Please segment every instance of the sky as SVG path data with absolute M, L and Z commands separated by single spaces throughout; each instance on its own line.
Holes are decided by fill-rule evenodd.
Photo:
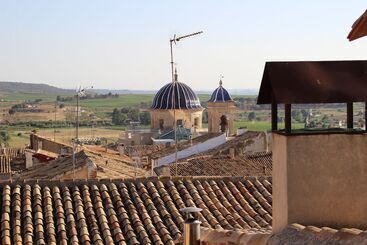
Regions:
M 183 40 L 174 47 L 175 60 L 180 80 L 196 90 L 213 90 L 217 87 L 220 76 L 224 76 L 223 85 L 230 89 L 259 89 L 265 61 L 305 60 L 332 60 L 367 59 L 367 37 L 351 42 L 346 39 L 353 23 L 366 9 L 366 0 L 317 0 L 299 1 L 289 0 L 267 1 L 241 0 L 237 1 L 195 0 L 176 1 L 68 0 L 58 1 L 40 0 L 0 0 L 0 81 L 8 81 L 44 83 L 64 88 L 75 88 L 79 85 L 105 89 L 157 90 L 171 80 L 169 40 L 175 33 L 179 36 L 203 30 L 201 35 Z

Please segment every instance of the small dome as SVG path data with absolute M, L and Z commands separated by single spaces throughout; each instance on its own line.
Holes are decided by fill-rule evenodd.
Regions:
M 212 94 L 210 99 L 209 102 L 220 102 L 233 101 L 233 100 L 226 89 L 222 87 L 222 82 L 220 79 L 219 86 L 217 89 L 216 88 Z
M 202 108 L 198 97 L 191 88 L 187 85 L 181 82 L 175 81 L 176 82 L 171 82 L 162 87 L 157 93 L 154 98 L 152 104 L 151 109 L 200 109 Z M 173 98 L 176 101 L 173 105 Z

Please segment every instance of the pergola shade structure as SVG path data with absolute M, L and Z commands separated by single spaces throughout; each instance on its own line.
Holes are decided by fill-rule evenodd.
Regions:
M 347 38 L 350 40 L 348 41 L 352 41 L 354 40 L 362 37 L 367 35 L 367 9 L 354 23 L 352 27 L 352 29 Z
M 277 104 L 285 104 L 285 133 L 291 134 L 291 104 L 337 103 L 347 103 L 347 129 L 353 129 L 353 102 L 367 102 L 367 61 L 360 60 L 354 61 L 311 61 L 289 62 L 266 62 L 257 103 L 260 104 L 272 104 L 272 131 L 278 130 L 277 125 Z

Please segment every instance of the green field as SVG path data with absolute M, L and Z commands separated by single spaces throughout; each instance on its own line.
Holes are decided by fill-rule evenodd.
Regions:
M 110 126 L 102 128 L 100 134 L 107 133 L 102 130 L 113 130 L 112 135 L 125 129 L 125 126 L 119 125 L 111 125 L 111 114 L 114 108 L 134 107 L 144 110 L 149 109 L 154 96 L 153 94 L 121 94 L 118 98 L 90 99 L 86 99 L 80 100 L 80 107 L 90 113 L 94 113 L 103 122 L 107 122 Z M 12 105 L 23 102 L 27 100 L 33 101 L 36 99 L 42 99 L 40 104 L 45 110 L 44 115 L 25 113 L 16 114 L 17 118 L 16 122 L 27 122 L 31 121 L 44 122 L 51 122 L 54 117 L 54 104 L 57 94 L 21 93 L 9 93 L 7 94 L 0 94 L 0 105 L 3 115 L 6 115 L 8 110 Z M 235 101 L 239 105 L 236 117 L 235 124 L 235 128 L 245 127 L 249 130 L 258 131 L 263 131 L 270 130 L 270 113 L 269 109 L 265 108 L 254 107 L 254 96 L 233 96 L 233 98 L 241 98 Z M 24 146 L 28 141 L 30 131 L 35 128 L 15 126 L 6 126 L 5 128 L 0 126 L 0 130 L 8 131 L 11 137 L 10 144 L 14 146 Z M 324 115 L 329 117 L 331 121 L 345 120 L 345 106 L 337 107 L 320 107 L 313 110 L 313 114 L 318 114 L 314 118 L 320 121 Z M 355 121 L 359 120 L 363 117 L 364 105 L 357 102 L 354 109 L 355 113 Z M 65 134 L 65 138 L 70 139 L 74 129 L 70 128 L 57 129 L 62 132 L 60 135 Z M 206 107 L 206 102 L 210 99 L 210 95 L 206 94 L 200 94 L 199 97 L 203 107 Z M 60 102 L 69 110 L 76 106 L 75 98 L 74 101 Z M 304 123 L 298 123 L 303 120 L 295 120 L 292 124 L 292 129 L 299 129 L 304 127 Z M 58 120 L 71 120 L 62 117 L 64 112 L 61 108 L 59 111 Z M 256 116 L 256 120 L 249 120 L 249 114 L 255 112 Z M 284 110 L 280 109 L 278 113 L 279 117 L 284 117 Z M 46 133 L 54 131 L 51 129 L 38 129 Z M 279 122 L 278 127 L 280 129 L 284 128 L 284 124 Z M 62 97 L 71 96 L 63 94 Z M 23 125 L 18 123 L 13 125 Z M 205 128 L 206 123 L 202 123 Z M 86 129 L 86 132 L 90 131 L 90 129 Z M 11 117 L 14 121 L 15 116 Z M 116 136 L 111 137 L 116 139 Z M 149 127 L 149 125 L 144 126 Z
M 93 128 L 95 129 L 84 127 L 79 129 L 79 134 L 81 138 L 103 137 L 107 139 L 108 143 L 115 142 L 118 138 L 122 130 L 117 128 L 116 129 L 106 128 Z M 54 135 L 54 129 L 50 128 L 48 129 L 37 129 L 37 134 L 54 140 L 55 135 L 55 140 L 61 142 L 70 144 L 73 137 L 75 137 L 75 128 L 55 128 L 56 133 Z M 25 147 L 29 142 L 29 138 L 31 131 L 35 128 L 8 128 L 8 130 L 10 137 L 9 145 L 12 147 Z
M 38 99 L 42 99 L 42 101 L 47 102 L 52 102 L 56 100 L 56 94 L 52 94 L 36 93 L 6 93 L 4 94 L 0 94 L 0 99 L 11 102 L 16 101 L 21 101 Z
M 269 121 L 255 121 L 251 122 L 247 121 L 237 121 L 235 122 L 235 126 L 236 130 L 238 128 L 245 127 L 249 130 L 254 131 L 266 131 L 271 129 L 271 122 Z M 302 123 L 292 123 L 292 129 L 297 129 L 304 128 L 304 124 Z M 278 127 L 279 129 L 283 129 L 284 127 L 284 123 L 278 123 Z

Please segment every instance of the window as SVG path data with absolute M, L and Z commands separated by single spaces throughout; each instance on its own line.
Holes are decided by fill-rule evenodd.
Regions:
M 198 126 L 199 124 L 199 118 L 197 117 L 195 118 L 194 119 L 194 126 Z
M 183 120 L 182 119 L 178 119 L 177 122 L 177 126 L 183 126 Z
M 162 131 L 164 128 L 164 120 L 163 119 L 159 119 L 159 127 Z

